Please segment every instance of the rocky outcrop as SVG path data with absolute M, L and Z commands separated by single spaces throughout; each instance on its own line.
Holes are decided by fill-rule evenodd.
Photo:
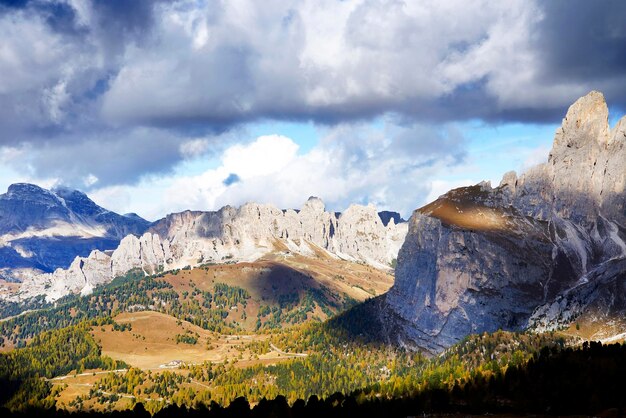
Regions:
M 366 206 L 353 205 L 340 215 L 336 227 L 336 234 L 332 238 L 328 248 L 333 252 L 348 258 L 354 258 L 362 260 L 374 265 L 379 264 L 387 265 L 396 258 L 407 232 L 406 224 L 400 224 L 396 225 L 392 217 L 385 227 L 373 205 Z
M 599 331 L 605 331 L 604 335 L 598 335 L 602 338 L 606 338 L 616 334 L 622 334 L 626 332 L 626 258 L 615 258 L 599 265 L 585 275 L 571 288 L 560 294 L 553 300 L 537 308 L 529 320 L 529 326 L 533 329 L 540 332 L 555 330 L 569 326 L 574 322 L 592 324 L 595 332 Z
M 557 130 L 551 152 L 547 163 L 535 167 L 519 179 L 509 202 L 531 216 L 547 219 L 554 214 L 587 227 L 595 222 L 599 214 L 622 225 L 626 225 L 626 198 L 624 194 L 626 166 L 626 117 L 622 118 L 611 131 L 608 127 L 608 109 L 602 93 L 592 92 L 574 103 L 569 109 L 561 127 Z
M 135 215 L 123 216 L 107 210 L 97 205 L 83 193 L 75 190 L 63 189 L 47 190 L 35 185 L 20 183 L 9 186 L 7 193 L 0 195 L 0 270 L 10 277 L 14 269 L 28 269 L 51 272 L 57 268 L 68 268 L 76 256 L 86 257 L 94 249 L 104 250 L 115 248 L 123 237 L 129 234 L 142 234 L 149 227 L 149 222 Z
M 436 201 L 416 211 L 410 219 L 407 238 L 399 254 L 395 282 L 386 299 L 387 307 L 397 315 L 403 325 L 403 337 L 431 352 L 438 352 L 471 333 L 501 329 L 518 330 L 527 327 L 531 316 L 551 321 L 555 301 L 585 278 L 591 281 L 599 275 L 589 273 L 626 256 L 626 215 L 625 209 L 626 151 L 625 118 L 609 131 L 607 106 L 601 93 L 593 92 L 573 104 L 556 134 L 548 162 L 533 168 L 518 178 L 514 172 L 507 173 L 498 187 L 493 188 L 487 183 L 451 191 Z M 546 324 L 538 319 L 532 319 L 530 324 Z M 532 316 L 536 309 L 545 305 L 544 309 Z
M 407 230 L 406 223 L 395 224 L 393 214 L 386 227 L 373 206 L 352 206 L 340 215 L 325 211 L 324 203 L 319 198 L 311 197 L 300 210 L 282 210 L 270 205 L 249 203 L 237 208 L 227 206 L 215 212 L 187 211 L 170 215 L 154 224 L 142 237 L 128 236 L 122 239 L 118 247 L 109 254 L 94 251 L 86 258 L 78 257 L 67 270 L 60 269 L 51 274 L 30 278 L 23 283 L 21 297 L 29 297 L 44 293 L 49 300 L 54 300 L 70 292 L 85 292 L 131 270 L 140 269 L 149 275 L 158 271 L 199 265 L 206 262 L 251 261 L 273 251 L 284 251 L 314 256 L 315 251 L 324 251 L 333 256 L 366 263 L 379 268 L 389 268 L 405 238 Z
M 111 267 L 108 282 L 113 277 L 120 276 L 133 269 L 139 269 L 148 274 L 153 274 L 161 268 L 165 268 L 171 260 L 170 248 L 167 242 L 162 243 L 158 234 L 147 233 L 138 238 L 132 235 L 127 236 L 121 241 L 119 247 L 111 254 L 110 261 Z

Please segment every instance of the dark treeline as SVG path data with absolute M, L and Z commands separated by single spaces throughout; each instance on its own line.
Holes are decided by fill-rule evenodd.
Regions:
M 577 414 L 605 414 L 620 416 L 625 412 L 626 386 L 626 345 L 604 345 L 597 343 L 585 344 L 580 349 L 544 348 L 525 365 L 511 366 L 503 373 L 497 373 L 490 377 L 478 375 L 449 389 L 433 388 L 395 398 L 362 398 L 359 390 L 347 396 L 337 393 L 322 400 L 313 395 L 308 401 L 298 400 L 290 406 L 285 397 L 279 396 L 272 400 L 262 400 L 252 408 L 245 398 L 237 398 L 225 408 L 213 402 L 209 405 L 190 410 L 173 405 L 165 408 L 157 413 L 155 417 L 247 417 L 251 418 L 282 417 L 401 417 L 441 413 L 458 413 L 481 414 L 487 413 L 568 415 Z M 7 410 L 0 411 L 0 416 L 77 417 L 87 416 L 116 417 L 149 417 L 142 404 L 137 404 L 133 411 L 104 413 L 82 413 L 70 414 L 64 411 L 36 410 L 12 414 Z

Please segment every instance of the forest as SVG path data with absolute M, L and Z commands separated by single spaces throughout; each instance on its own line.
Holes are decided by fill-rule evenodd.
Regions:
M 52 305 L 46 304 L 40 299 L 27 306 L 36 310 L 30 311 L 18 310 L 14 305 L 7 305 L 4 310 L 16 316 L 0 321 L 0 346 L 22 348 L 25 343 L 40 333 L 50 330 L 59 329 L 93 319 L 112 317 L 121 312 L 148 310 L 160 312 L 191 323 L 204 329 L 226 334 L 230 334 L 242 331 L 241 319 L 245 320 L 245 314 L 240 318 L 234 318 L 230 315 L 232 308 L 244 310 L 251 297 L 246 289 L 218 282 L 213 285 L 212 291 L 202 290 L 190 281 L 191 291 L 176 290 L 173 285 L 164 280 L 164 272 L 146 277 L 142 271 L 132 270 L 125 275 L 117 278 L 105 286 L 99 287 L 89 296 L 69 295 L 61 298 Z M 262 304 L 257 313 L 255 331 L 259 332 L 279 330 L 284 326 L 297 325 L 311 319 L 317 307 L 328 317 L 355 305 L 355 301 L 346 296 L 341 305 L 329 297 L 330 289 L 322 287 L 318 289 L 306 289 L 301 296 L 295 293 L 280 296 L 274 305 Z M 175 275 L 181 271 L 175 270 L 167 273 Z
M 44 332 L 38 335 L 25 347 L 0 354 L 0 384 L 3 389 L 0 393 L 0 402 L 11 410 L 22 410 L 31 408 L 52 407 L 54 403 L 54 393 L 48 379 L 74 371 L 80 373 L 87 369 L 95 369 L 112 370 L 129 367 L 124 363 L 101 355 L 100 349 L 89 333 L 90 327 L 103 325 L 112 322 L 106 319 L 86 322 L 58 330 Z
M 155 417 L 185 416 L 222 417 L 350 417 L 354 416 L 373 417 L 401 417 L 440 413 L 495 414 L 540 414 L 557 415 L 602 414 L 606 416 L 620 416 L 624 411 L 624 392 L 626 388 L 623 377 L 626 372 L 626 346 L 617 344 L 584 343 L 579 349 L 553 347 L 540 350 L 527 363 L 507 367 L 506 371 L 492 374 L 478 373 L 447 387 L 430 385 L 420 390 L 396 396 L 363 397 L 365 390 L 358 390 L 345 394 L 337 392 L 321 398 L 315 395 L 292 402 L 282 395 L 262 399 L 253 406 L 245 397 L 238 397 L 225 406 L 213 401 L 196 405 L 192 408 L 177 404 L 171 404 L 156 412 Z M 34 409 L 18 412 L 7 409 L 0 410 L 1 416 L 70 416 L 64 411 L 59 411 L 43 403 Z M 102 413 L 92 412 L 89 416 L 148 417 L 149 413 L 142 403 L 137 403 L 132 410 L 124 412 Z
M 226 320 L 232 307 L 245 307 L 250 301 L 250 294 L 244 289 L 217 282 L 210 290 L 178 291 L 158 277 L 143 277 L 132 273 L 86 297 L 70 296 L 52 306 L 0 322 L 5 341 L 17 348 L 0 354 L 0 382 L 3 386 L 1 404 L 14 414 L 63 415 L 65 410 L 117 413 L 119 409 L 135 408 L 127 416 L 183 414 L 213 416 L 316 416 L 319 412 L 333 416 L 351 416 L 355 413 L 365 416 L 407 416 L 428 413 L 503 413 L 530 412 L 543 414 L 596 413 L 612 408 L 622 408 L 621 398 L 626 385 L 618 378 L 626 372 L 626 347 L 619 345 L 605 346 L 596 343 L 577 345 L 577 341 L 558 333 L 498 332 L 469 336 L 437 357 L 387 344 L 374 314 L 382 298 L 374 298 L 355 306 L 325 322 L 306 320 L 295 313 L 317 309 L 325 300 L 324 292 L 282 296 L 275 305 L 259 305 L 256 332 L 265 334 L 264 340 L 238 342 L 238 350 L 252 352 L 257 359 L 276 345 L 287 353 L 305 353 L 298 357 L 268 363 L 239 363 L 240 356 L 217 363 L 179 364 L 176 369 L 144 370 L 104 356 L 92 333 L 107 326 L 116 333 L 134 333 L 131 323 L 116 323 L 115 314 L 149 308 L 212 331 L 235 335 L 237 325 Z M 55 378 L 80 374 L 94 375 L 88 393 L 77 395 L 60 410 L 58 400 L 65 386 Z M 178 346 L 197 346 L 200 339 L 198 332 L 189 330 L 171 336 Z

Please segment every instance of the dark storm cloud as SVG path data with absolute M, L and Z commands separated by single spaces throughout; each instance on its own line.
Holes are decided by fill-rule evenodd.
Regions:
M 137 43 L 142 45 L 148 37 L 154 23 L 154 7 L 163 0 L 91 0 L 95 21 L 92 26 L 96 36 L 102 44 L 107 53 L 115 55 L 122 53 L 129 43 Z
M 580 0 L 562 1 L 544 2 L 545 18 L 541 23 L 536 45 L 542 50 L 542 56 L 555 79 L 566 78 L 577 81 L 602 79 L 606 77 L 623 76 L 626 71 L 626 2 L 619 0 L 610 1 L 602 0 L 591 2 Z
M 1 8 L 10 9 L 16 9 L 23 8 L 31 1 L 29 0 L 0 0 L 0 6 L 0 10 L 2 10 Z
M 542 76 L 546 82 L 558 82 L 565 80 L 572 83 L 585 85 L 603 91 L 609 103 L 614 106 L 626 107 L 626 2 L 619 0 L 602 0 L 590 2 L 582 0 L 562 1 L 543 2 L 545 17 L 539 25 L 535 45 L 540 54 L 544 67 Z
M 65 184 L 87 190 L 91 185 L 88 177 L 94 176 L 97 181 L 93 183 L 94 188 L 115 184 L 136 183 L 144 173 L 150 173 L 167 171 L 175 161 L 179 161 L 182 157 L 180 149 L 180 140 L 170 134 L 151 129 L 142 128 L 128 132 L 108 132 L 104 135 L 87 137 L 78 142 L 65 145 L 50 141 L 40 145 L 38 150 L 33 153 L 30 162 L 34 170 L 33 174 L 37 177 L 48 176 L 63 179 Z
M 275 1 L 259 3 L 124 0 L 60 1 L 0 1 L 0 36 L 3 41 L 0 62 L 0 147 L 32 147 L 31 167 L 39 176 L 58 176 L 69 182 L 79 182 L 91 173 L 102 184 L 130 183 L 149 173 L 166 172 L 186 156 L 179 151 L 181 143 L 200 136 L 226 132 L 251 121 L 276 119 L 333 125 L 366 120 L 393 113 L 400 126 L 430 126 L 432 133 L 404 129 L 394 141 L 406 153 L 418 143 L 438 157 L 444 154 L 461 161 L 464 147 L 441 126 L 460 120 L 555 122 L 574 99 L 594 88 L 605 92 L 611 106 L 626 107 L 626 3 L 621 1 L 485 2 L 412 2 L 364 0 L 357 3 L 326 0 L 307 2 Z M 420 143 L 420 138 L 437 138 L 435 142 Z M 151 132 L 152 144 L 140 133 Z
M 104 114 L 110 120 L 170 127 L 192 124 L 226 129 L 230 126 L 263 118 L 298 120 L 329 124 L 368 119 L 391 111 L 412 120 L 435 123 L 479 118 L 494 122 L 507 121 L 544 122 L 557 120 L 573 100 L 590 90 L 618 87 L 614 96 L 624 97 L 623 79 L 624 51 L 623 27 L 619 23 L 625 6 L 617 2 L 605 2 L 595 11 L 593 5 L 570 6 L 569 2 L 545 3 L 527 13 L 522 42 L 514 37 L 516 28 L 500 33 L 478 20 L 475 25 L 455 33 L 449 24 L 456 19 L 452 15 L 435 16 L 431 23 L 407 14 L 403 2 L 365 1 L 353 11 L 345 22 L 344 40 L 348 46 L 346 53 L 358 52 L 353 65 L 303 67 L 301 55 L 305 47 L 306 20 L 290 9 L 277 9 L 275 15 L 260 23 L 277 29 L 256 39 L 236 30 L 225 36 L 221 33 L 228 24 L 218 19 L 209 21 L 209 30 L 218 43 L 209 53 L 201 48 L 196 51 L 167 49 L 172 62 L 169 68 L 142 64 L 128 67 L 130 76 L 123 74 L 117 77 L 105 101 Z M 444 72 L 449 57 L 468 57 L 461 65 L 472 65 L 471 59 L 486 61 L 487 66 L 466 80 L 460 76 L 438 81 L 439 72 Z M 314 91 L 322 91 L 329 100 L 310 100 Z M 382 91 L 377 87 L 379 77 L 391 84 Z M 516 73 L 529 72 L 537 68 L 536 74 L 516 79 Z M 516 55 L 532 55 L 533 60 L 520 62 Z M 582 51 L 576 52 L 576 45 L 583 45 Z M 498 43 L 504 43 L 506 48 L 497 49 Z M 481 45 L 497 45 L 481 50 Z M 506 36 L 512 39 L 508 46 Z
M 141 35 L 146 29 L 152 26 L 153 18 L 153 7 L 157 2 L 153 0 L 135 0 L 131 1 L 123 0 L 92 0 L 93 9 L 102 25 L 106 25 L 111 29 L 110 32 L 120 35 Z
M 54 139 L 63 143 L 71 141 L 77 132 L 89 133 L 105 128 L 99 120 L 99 102 L 102 95 L 108 90 L 110 81 L 120 69 L 120 58 L 128 44 L 139 44 L 146 39 L 154 20 L 153 7 L 158 2 L 139 0 L 129 1 L 97 0 L 81 2 L 82 10 L 75 8 L 71 2 L 32 0 L 28 1 L 4 1 L 0 3 L 0 35 L 3 44 L 0 59 L 0 123 L 3 128 L 0 134 L 0 145 L 13 145 L 25 142 L 39 142 Z
M 40 0 L 25 0 L 23 1 L 5 1 L 0 3 L 7 5 L 5 11 L 24 9 L 29 13 L 40 16 L 50 27 L 53 31 L 70 35 L 74 35 L 83 34 L 76 21 L 76 11 L 70 4 L 61 2 L 52 2 Z
M 163 0 L 88 0 L 83 3 L 93 10 L 96 19 L 95 23 L 118 39 L 127 39 L 131 37 L 140 37 L 148 31 L 152 25 L 154 16 L 153 15 L 154 6 Z M 4 11 L 6 13 L 26 8 L 30 12 L 42 15 L 54 30 L 65 32 L 74 30 L 77 25 L 76 18 L 76 10 L 71 3 L 60 0 L 55 1 L 37 0 L 0 0 L 0 12 Z

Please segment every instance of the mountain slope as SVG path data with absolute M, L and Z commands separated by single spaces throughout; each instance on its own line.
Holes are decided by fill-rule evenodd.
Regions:
M 149 222 L 137 216 L 122 216 L 98 206 L 83 193 L 75 190 L 62 189 L 47 190 L 32 184 L 19 183 L 9 186 L 7 193 L 0 195 L 0 269 L 4 276 L 14 276 L 18 268 L 29 268 L 50 272 L 58 268 L 67 268 L 76 256 L 86 256 L 94 249 L 114 249 L 123 237 L 130 234 L 141 234 L 148 228 Z
M 338 259 L 322 252 L 307 256 L 276 251 L 252 262 L 225 264 L 206 264 L 195 269 L 189 268 L 147 276 L 140 270 L 132 271 L 110 283 L 97 287 L 89 296 L 69 295 L 54 306 L 26 313 L 22 316 L 0 321 L 0 330 L 9 347 L 21 340 L 26 340 L 46 330 L 64 327 L 88 319 L 113 315 L 117 312 L 158 311 L 213 331 L 231 332 L 235 330 L 251 331 L 280 328 L 313 320 L 324 320 L 356 303 L 387 292 L 393 281 L 392 275 L 363 264 Z
M 438 352 L 471 333 L 501 329 L 516 330 L 525 328 L 533 312 L 541 305 L 550 304 L 563 293 L 587 280 L 624 280 L 618 269 L 607 269 L 614 275 L 609 278 L 591 273 L 601 266 L 626 257 L 626 193 L 626 117 L 611 131 L 608 125 L 608 109 L 601 93 L 592 92 L 571 106 L 561 128 L 557 131 L 548 162 L 533 168 L 519 178 L 513 173 L 507 173 L 499 187 L 493 188 L 487 183 L 451 191 L 434 202 L 414 212 L 409 222 L 409 233 L 399 254 L 395 283 L 386 298 L 387 307 L 398 317 L 403 329 L 403 337 L 432 352 Z M 619 306 L 611 312 L 621 312 Z

